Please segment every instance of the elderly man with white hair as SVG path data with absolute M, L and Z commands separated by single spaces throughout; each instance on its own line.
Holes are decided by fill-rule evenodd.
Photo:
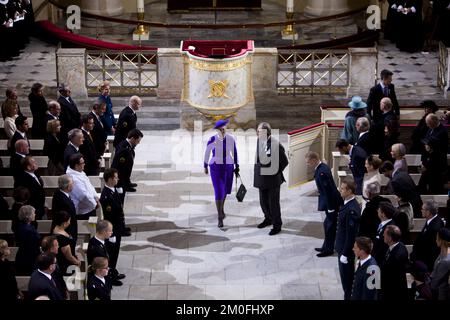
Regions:
M 129 100 L 128 106 L 123 109 L 120 114 L 116 127 L 115 137 L 113 144 L 115 148 L 119 143 L 123 141 L 127 138 L 128 134 L 131 130 L 136 128 L 136 124 L 137 120 L 136 111 L 138 111 L 142 104 L 141 98 L 137 96 L 132 96 Z

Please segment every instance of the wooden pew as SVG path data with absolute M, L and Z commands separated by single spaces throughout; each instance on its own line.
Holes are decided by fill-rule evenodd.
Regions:
M 33 157 L 36 161 L 39 168 L 47 168 L 48 162 L 48 157 L 46 156 L 33 156 Z M 0 158 L 3 164 L 3 168 L 10 168 L 10 156 L 0 156 Z
M 353 175 L 350 173 L 345 172 L 347 171 L 338 171 L 338 185 L 340 185 L 341 181 L 346 178 L 353 178 Z M 416 185 L 418 185 L 421 175 L 422 174 L 410 174 L 411 177 Z M 389 178 L 385 177 L 386 176 L 381 175 L 381 186 L 387 186 L 389 182 Z
M 42 139 L 29 139 L 30 145 L 30 151 L 33 155 L 33 152 L 42 152 L 44 147 L 44 140 Z M 8 145 L 8 140 L 4 139 L 1 139 L 0 142 L 0 153 L 1 151 L 4 155 L 5 152 L 9 152 L 8 150 L 7 143 Z

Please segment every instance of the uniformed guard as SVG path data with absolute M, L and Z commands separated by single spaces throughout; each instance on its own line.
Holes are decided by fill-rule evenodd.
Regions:
M 134 149 L 140 142 L 143 136 L 142 132 L 137 129 L 133 129 L 128 133 L 128 137 L 118 145 L 115 153 L 111 167 L 117 169 L 119 178 L 118 187 L 122 188 L 124 192 L 129 191 L 130 192 L 135 192 L 137 184 L 131 182 L 130 178 L 134 162 L 135 153 Z

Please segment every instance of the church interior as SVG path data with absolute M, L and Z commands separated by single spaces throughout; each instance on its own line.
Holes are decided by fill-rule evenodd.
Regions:
M 338 194 L 349 178 L 357 184 L 354 198 L 359 206 L 359 225 L 372 200 L 359 190 L 352 152 L 345 154 L 338 145 L 342 138 L 357 146 L 360 133 L 358 124 L 350 129 L 357 135 L 353 143 L 347 134 L 347 119 L 355 109 L 355 96 L 371 109 L 372 91 L 378 85 L 385 89 L 373 107 L 380 109 L 380 100 L 387 99 L 397 106 L 396 135 L 389 133 L 391 122 L 382 121 L 380 137 L 375 110 L 366 109 L 373 132 L 373 146 L 382 144 L 378 151 L 364 153 L 361 183 L 370 173 L 366 163 L 372 155 L 395 166 L 406 159 L 404 173 L 409 176 L 424 208 L 411 218 L 408 237 L 401 239 L 410 256 L 403 273 L 410 301 L 418 298 L 416 260 L 419 244 L 431 219 L 422 212 L 428 210 L 443 221 L 442 229 L 450 229 L 449 198 L 450 32 L 450 1 L 407 0 L 182 0 L 0 0 L 0 37 L 5 44 L 0 55 L 0 90 L 3 116 L 0 143 L 0 194 L 6 206 L 0 217 L 0 262 L 6 259 L 13 263 L 24 245 L 14 227 L 18 183 L 12 167 L 14 153 L 22 153 L 10 141 L 19 132 L 30 148 L 24 159 L 35 158 L 34 177 L 39 176 L 44 214 L 37 221 L 38 240 L 55 233 L 54 195 L 66 170 L 54 171 L 51 154 L 59 151 L 46 148 L 50 121 L 59 121 L 64 143 L 73 145 L 70 133 L 67 141 L 61 98 L 65 98 L 77 108 L 82 131 L 95 139 L 95 130 L 87 132 L 84 123 L 93 118 L 106 86 L 109 90 L 106 104 L 114 118 L 112 132 L 104 133 L 103 150 L 87 151 L 98 155 L 95 175 L 88 174 L 98 200 L 90 220 L 80 220 L 71 256 L 78 262 L 64 278 L 70 300 L 87 300 L 90 263 L 87 255 L 88 245 L 112 207 L 101 204 L 110 168 L 117 168 L 120 187 L 125 159 L 119 155 L 123 150 L 114 141 L 121 124 L 126 133 L 122 141 L 131 141 L 128 133 L 136 129 L 144 135 L 132 148 L 131 180 L 136 186 L 125 186 L 121 204 L 127 231 L 109 256 L 116 254 L 115 270 L 126 277 L 114 279 L 108 295 L 111 300 L 319 300 L 376 299 L 356 297 L 358 261 L 367 261 L 352 248 L 356 238 L 367 238 L 374 247 L 383 246 L 382 260 L 391 248 L 381 234 L 371 237 L 356 230 L 352 239 L 348 263 L 340 250 L 323 251 L 329 209 L 321 209 L 317 167 L 306 165 L 312 151 L 329 170 L 332 183 Z M 284 178 L 277 190 L 283 225 L 272 236 L 260 223 L 268 217 L 255 172 L 258 162 L 261 123 L 270 123 L 271 140 L 279 141 L 290 164 L 277 174 Z M 217 183 L 209 159 L 203 159 L 212 136 L 219 137 L 226 121 L 226 133 L 233 136 L 238 156 L 238 171 L 231 174 L 231 189 L 222 200 L 222 217 L 217 204 Z M 393 178 L 379 172 L 379 192 L 398 213 L 406 195 L 394 189 Z M 438 230 L 433 235 L 432 248 L 443 261 L 450 261 L 446 231 Z M 21 299 L 28 294 L 32 274 L 14 275 Z M 37 83 L 45 108 L 37 112 L 30 104 Z M 341 265 L 352 266 L 350 288 L 348 293 Z M 377 299 L 388 299 L 383 290 L 383 262 L 377 261 L 382 277 Z M 435 106 L 436 126 L 428 123 L 429 101 Z M 124 110 L 133 109 L 133 128 L 122 119 Z M 19 129 L 19 119 L 26 117 L 30 128 L 25 136 Z M 371 216 L 384 227 L 384 215 L 376 207 Z M 445 288 L 428 299 L 441 299 L 442 290 L 450 300 L 449 277 Z M 242 183 L 248 190 L 242 203 L 235 198 Z M 39 113 L 44 119 L 44 136 L 37 136 L 35 129 L 40 122 Z M 394 144 L 401 144 L 404 150 L 401 162 L 394 153 Z M 15 95 L 12 115 L 7 107 L 12 91 Z M 62 114 L 51 115 L 55 101 Z M 4 255 L 2 238 L 10 250 L 9 256 Z M 391 82 L 383 84 L 386 69 Z M 436 128 L 445 133 L 435 139 Z M 433 285 L 433 268 L 427 270 Z M 63 253 L 59 242 L 58 264 Z M 27 172 L 27 163 L 22 160 L 20 165 Z M 75 146 L 87 162 L 88 156 Z M 422 137 L 416 137 L 420 125 Z M 436 245 L 436 233 L 442 244 Z

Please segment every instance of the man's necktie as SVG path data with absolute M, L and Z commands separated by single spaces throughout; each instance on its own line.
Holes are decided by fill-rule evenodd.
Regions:
M 392 250 L 388 249 L 385 256 L 385 260 L 386 262 L 389 258 L 391 251 Z
M 385 97 L 388 97 L 389 93 L 389 90 L 387 86 L 385 86 L 383 90 L 383 93 Z

